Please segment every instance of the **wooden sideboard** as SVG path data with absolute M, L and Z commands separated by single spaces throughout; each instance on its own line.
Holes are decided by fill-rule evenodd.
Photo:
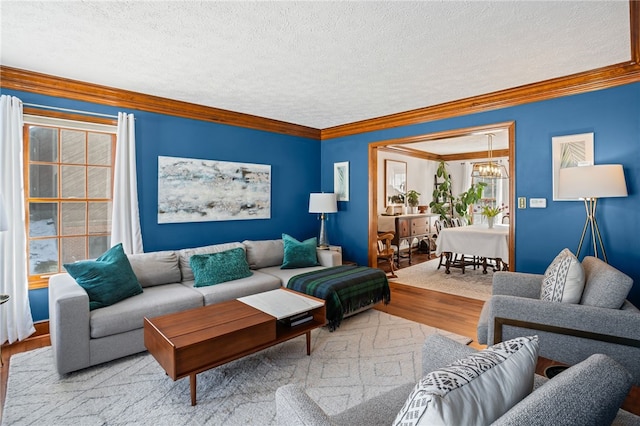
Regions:
M 432 234 L 430 223 L 432 217 L 438 216 L 437 214 L 429 213 L 423 214 L 411 214 L 394 216 L 394 238 L 391 243 L 398 247 L 399 253 L 398 261 L 400 261 L 400 257 L 407 257 L 410 265 L 412 262 L 412 253 L 418 249 L 420 241 L 424 238 L 430 238 Z M 382 225 L 379 219 L 378 231 L 390 231 L 389 226 Z M 386 223 L 393 217 L 384 217 Z

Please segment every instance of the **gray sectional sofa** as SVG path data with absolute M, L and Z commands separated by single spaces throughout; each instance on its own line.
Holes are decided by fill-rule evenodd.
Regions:
M 157 316 L 221 302 L 286 286 L 292 276 L 314 270 L 341 264 L 341 255 L 337 251 L 317 250 L 319 266 L 294 269 L 281 269 L 284 253 L 283 240 L 248 241 L 236 242 L 172 251 L 152 252 L 127 256 L 134 272 L 143 289 L 142 293 L 106 307 L 90 311 L 88 293 L 67 273 L 58 274 L 51 277 L 49 283 L 50 337 L 57 369 L 60 375 L 146 350 L 143 340 L 143 318 Z M 249 277 L 205 287 L 194 287 L 194 276 L 188 259 L 194 255 L 220 252 L 243 247 L 252 273 Z

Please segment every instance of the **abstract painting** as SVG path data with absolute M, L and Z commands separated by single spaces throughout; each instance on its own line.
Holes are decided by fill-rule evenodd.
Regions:
M 269 219 L 271 207 L 271 165 L 242 163 L 212 160 L 159 156 L 158 161 L 158 224 L 173 223 L 238 220 Z

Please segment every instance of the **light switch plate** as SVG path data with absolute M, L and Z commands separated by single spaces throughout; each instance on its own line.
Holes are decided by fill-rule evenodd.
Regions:
M 529 206 L 532 208 L 546 208 L 546 198 L 530 198 Z
M 526 209 L 526 197 L 518 197 L 518 209 Z

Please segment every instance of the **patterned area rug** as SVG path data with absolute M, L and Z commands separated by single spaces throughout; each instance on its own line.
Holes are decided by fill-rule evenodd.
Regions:
M 482 274 L 482 268 L 475 269 L 467 267 L 463 275 L 460 268 L 451 268 L 450 274 L 445 274 L 445 267 L 437 268 L 439 262 L 439 258 L 395 271 L 398 278 L 390 279 L 390 281 L 422 288 L 466 297 L 486 301 L 491 295 L 493 273 L 491 267 L 487 268 L 487 274 Z
M 338 413 L 364 400 L 406 383 L 417 381 L 421 376 L 421 347 L 426 335 L 439 333 L 466 344 L 470 339 L 371 309 L 343 321 L 337 331 L 331 333 L 325 328 L 312 331 L 312 354 L 306 357 L 306 344 L 303 336 L 197 375 L 197 406 L 191 407 L 188 377 L 175 382 L 167 376 L 152 356 L 145 352 L 71 374 L 61 378 L 55 371 L 50 347 L 17 354 L 11 358 L 6 401 L 2 424 L 91 425 L 269 425 L 275 423 L 275 389 L 287 383 L 302 383 L 310 395 L 330 414 Z

